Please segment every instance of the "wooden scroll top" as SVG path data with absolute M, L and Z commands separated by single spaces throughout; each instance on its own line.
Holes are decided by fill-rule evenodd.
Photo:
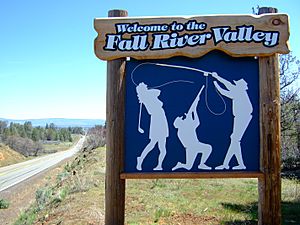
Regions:
M 207 16 L 191 17 L 187 18 L 181 17 L 149 17 L 145 18 L 115 17 L 95 19 L 94 24 L 95 30 L 99 33 L 94 43 L 95 51 L 97 57 L 103 60 L 111 60 L 119 58 L 130 57 L 137 59 L 158 59 L 169 58 L 175 56 L 185 56 L 193 58 L 199 57 L 213 50 L 220 50 L 234 57 L 253 56 L 269 56 L 276 53 L 285 54 L 289 52 L 288 42 L 289 34 L 289 26 L 288 15 L 275 13 L 260 15 L 229 15 Z

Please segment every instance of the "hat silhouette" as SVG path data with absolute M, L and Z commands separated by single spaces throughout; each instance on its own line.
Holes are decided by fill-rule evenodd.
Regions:
M 247 82 L 243 79 L 241 79 L 239 80 L 236 81 L 235 79 L 234 82 L 236 85 L 237 86 L 245 90 L 249 89 L 248 88 Z

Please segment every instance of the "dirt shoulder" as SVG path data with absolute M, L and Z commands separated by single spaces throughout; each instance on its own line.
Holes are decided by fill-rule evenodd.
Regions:
M 57 166 L 52 167 L 12 187 L 0 192 L 0 198 L 6 199 L 10 204 L 8 209 L 0 209 L 0 224 L 5 225 L 12 224 L 20 215 L 26 209 L 35 201 L 35 196 L 36 190 L 44 186 L 48 183 L 54 182 L 56 177 L 63 169 L 64 164 L 69 160 L 73 159 L 69 159 L 62 162 Z

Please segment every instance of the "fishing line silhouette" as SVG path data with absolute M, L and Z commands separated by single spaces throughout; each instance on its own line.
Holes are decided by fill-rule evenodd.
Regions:
M 205 100 L 206 106 L 210 113 L 217 116 L 224 114 L 227 108 L 225 100 L 216 88 L 215 89 L 224 106 L 224 107 L 223 111 L 219 112 L 215 112 L 209 107 L 208 100 L 208 76 L 209 74 L 213 74 L 213 72 L 206 71 L 199 69 L 191 67 L 177 65 L 169 64 L 157 63 L 145 62 L 147 63 L 142 63 L 138 65 L 133 69 L 131 73 L 131 77 L 132 83 L 136 86 L 138 86 L 134 79 L 134 74 L 137 69 L 142 66 L 147 65 L 151 65 L 165 67 L 175 68 L 188 70 L 195 71 L 201 73 L 206 77 L 205 94 Z M 175 83 L 189 83 L 193 84 L 194 83 L 193 81 L 181 80 L 174 80 L 176 81 L 172 81 L 166 82 L 160 85 L 149 87 L 150 88 L 158 88 L 169 85 Z
M 150 65 L 161 66 L 165 64 L 152 63 L 148 62 L 146 63 L 142 63 L 135 67 L 131 73 L 131 79 L 134 85 L 135 83 L 135 86 L 138 86 L 138 84 L 134 81 L 133 76 L 134 72 L 140 67 L 146 65 Z M 169 84 L 182 82 L 185 83 L 192 83 L 192 84 L 195 82 L 184 80 L 174 80 L 176 81 L 172 81 L 166 82 L 160 85 L 149 87 L 150 88 L 157 88 L 169 85 Z

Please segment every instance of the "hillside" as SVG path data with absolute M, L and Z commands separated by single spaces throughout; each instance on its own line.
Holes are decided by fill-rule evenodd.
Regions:
M 105 121 L 106 120 L 100 119 L 77 119 L 57 118 L 50 118 L 36 119 L 32 119 L 16 120 L 12 119 L 0 118 L 0 121 L 6 121 L 9 123 L 13 122 L 14 123 L 24 124 L 26 121 L 30 121 L 34 127 L 38 126 L 42 126 L 43 127 L 47 124 L 53 123 L 58 127 L 79 127 L 88 128 L 93 127 L 96 125 L 104 125 Z
M 183 224 L 187 225 L 202 224 L 214 224 L 237 225 L 245 224 L 252 225 L 257 224 L 257 195 L 257 179 L 177 179 L 173 180 L 167 179 L 141 180 L 126 180 L 126 225 L 136 225 L 141 224 L 146 225 Z M 44 187 L 37 190 L 36 201 L 28 210 L 21 215 L 15 225 L 33 224 L 38 225 L 62 224 L 69 225 L 77 224 L 88 225 L 99 225 L 104 224 L 105 166 L 105 148 L 98 148 L 94 150 L 83 149 L 75 159 L 61 166 L 62 170 L 54 180 Z M 300 224 L 299 208 L 300 204 L 300 183 L 296 180 L 282 179 L 282 210 L 283 224 Z
M 25 160 L 25 156 L 24 156 L 17 152 L 13 150 L 7 146 L 1 143 L 0 144 L 0 167 L 6 166 L 20 162 Z

